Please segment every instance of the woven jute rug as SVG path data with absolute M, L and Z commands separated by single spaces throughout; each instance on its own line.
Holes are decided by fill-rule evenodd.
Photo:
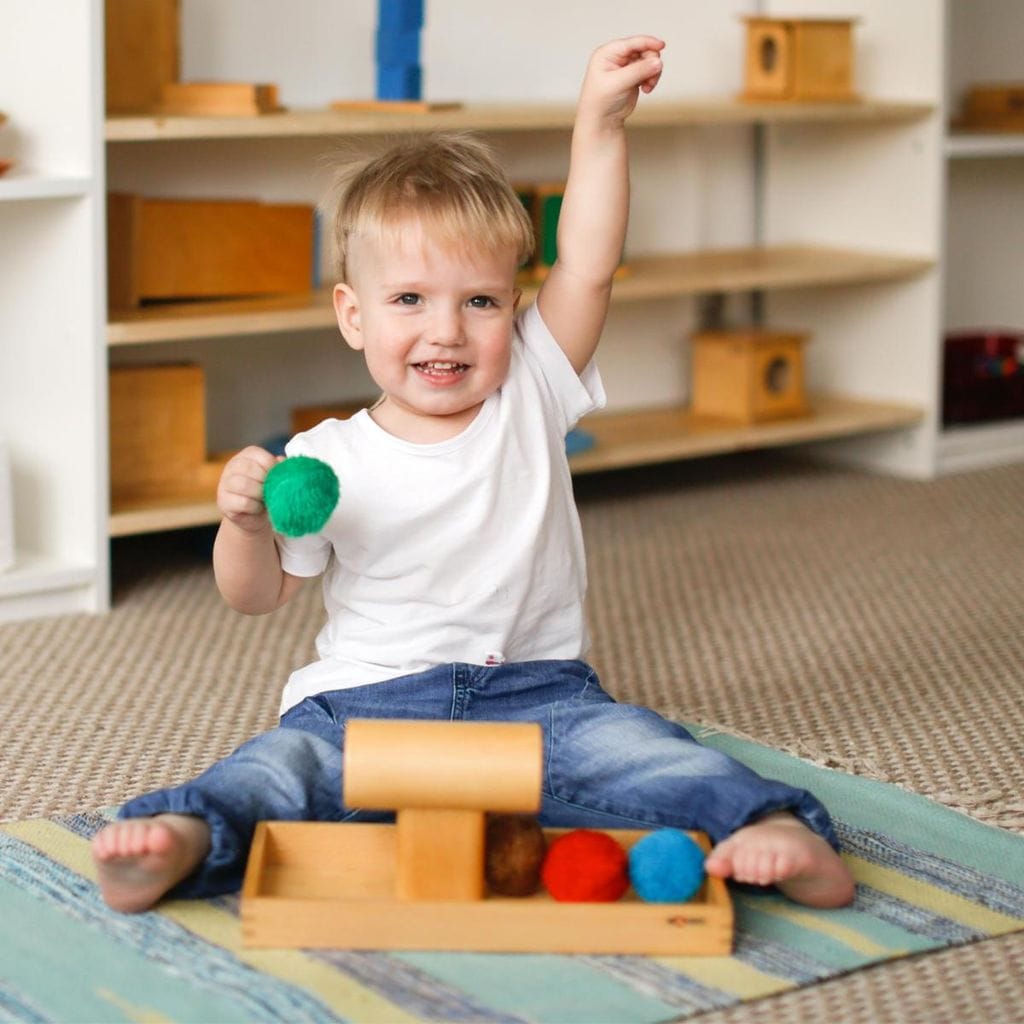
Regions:
M 1024 833 L 1024 767 L 1019 742 L 1024 716 L 1024 466 L 1005 467 L 923 483 L 889 479 L 808 464 L 774 454 L 697 462 L 580 480 L 578 490 L 590 560 L 593 657 L 605 684 L 617 696 L 770 745 L 825 766 L 897 784 L 1002 829 Z M 23 818 L 115 804 L 132 794 L 187 778 L 274 720 L 281 684 L 291 669 L 309 659 L 322 614 L 315 583 L 274 616 L 247 620 L 221 605 L 210 574 L 207 532 L 116 542 L 114 609 L 102 617 L 76 616 L 0 627 L 0 819 Z M 1017 935 L 867 969 L 834 981 L 701 1017 L 701 1021 L 1024 1021 L 1024 937 Z

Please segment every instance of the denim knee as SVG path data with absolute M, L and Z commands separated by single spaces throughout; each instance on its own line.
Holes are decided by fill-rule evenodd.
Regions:
M 748 823 L 775 811 L 788 810 L 834 846 L 838 845 L 826 810 L 809 792 L 761 776 L 729 756 L 698 743 L 685 728 L 644 707 L 618 703 L 599 690 L 590 689 L 583 698 L 553 704 L 549 717 L 549 745 L 544 812 L 546 823 L 579 827 L 589 822 L 595 827 L 669 827 L 703 830 L 717 843 Z

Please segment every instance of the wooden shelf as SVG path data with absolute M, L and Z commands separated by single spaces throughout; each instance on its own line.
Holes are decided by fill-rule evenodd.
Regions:
M 304 294 L 240 300 L 172 303 L 146 306 L 134 311 L 117 311 L 112 314 L 107 329 L 108 346 L 143 344 L 182 340 L 298 331 L 331 327 L 336 323 L 331 301 L 331 289 L 317 289 Z
M 903 405 L 863 401 L 828 395 L 811 396 L 812 415 L 805 418 L 781 421 L 749 427 L 695 420 L 686 409 L 674 408 L 600 414 L 586 418 L 580 426 L 598 439 L 595 448 L 569 459 L 574 475 L 753 449 L 790 445 L 908 427 L 921 421 L 921 410 Z M 109 534 L 113 537 L 214 524 L 220 520 L 212 493 L 177 498 L 164 502 L 115 507 L 109 521 Z
M 784 446 L 908 427 L 922 421 L 922 411 L 905 405 L 857 400 L 834 395 L 811 395 L 812 414 L 808 417 L 744 426 L 694 418 L 687 409 L 674 408 L 599 414 L 586 418 L 579 426 L 596 437 L 595 447 L 570 459 L 571 470 L 577 474 L 763 448 Z
M 110 516 L 108 532 L 111 538 L 215 524 L 219 522 L 220 517 L 212 492 L 207 495 L 197 495 L 191 498 L 179 497 L 162 502 L 157 502 L 128 506 L 114 506 Z
M 108 142 L 143 142 L 190 139 L 344 136 L 457 129 L 500 132 L 569 129 L 576 111 L 573 104 L 467 104 L 458 108 L 420 113 L 397 113 L 319 109 L 298 109 L 252 117 L 140 116 L 107 117 L 104 136 Z M 755 103 L 723 98 L 696 99 L 643 103 L 629 120 L 632 127 L 679 127 L 724 124 L 765 124 L 799 122 L 879 122 L 915 120 L 929 115 L 934 109 L 932 104 L 874 99 L 851 103 Z
M 618 303 L 674 297 L 707 292 L 726 292 L 860 284 L 911 277 L 932 268 L 934 261 L 923 257 L 909 257 L 807 246 L 785 246 L 704 251 L 689 254 L 637 257 L 629 260 L 630 273 L 614 283 L 612 300 Z M 332 327 L 336 324 L 328 288 L 301 295 L 221 302 L 185 303 L 145 307 L 137 311 L 114 313 L 107 328 L 109 346 L 144 344 L 180 340 L 287 332 Z M 536 286 L 524 288 L 524 302 L 535 298 Z
M 945 151 L 947 156 L 952 159 L 1015 157 L 1024 156 L 1024 132 L 1014 133 L 981 133 L 961 131 L 945 138 Z

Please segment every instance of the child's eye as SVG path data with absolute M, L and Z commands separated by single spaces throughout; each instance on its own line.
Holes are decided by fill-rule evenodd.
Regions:
M 483 295 L 473 296 L 469 301 L 469 305 L 474 308 L 483 309 L 490 308 L 496 305 L 495 300 L 489 296 Z
M 419 296 L 415 293 L 401 293 L 396 299 L 397 304 L 406 305 L 416 305 L 419 301 Z

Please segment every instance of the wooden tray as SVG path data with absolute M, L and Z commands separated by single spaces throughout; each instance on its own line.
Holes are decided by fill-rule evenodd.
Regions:
M 693 900 L 684 904 L 643 903 L 630 892 L 616 903 L 568 903 L 555 901 L 544 892 L 525 899 L 492 897 L 470 902 L 399 901 L 395 897 L 396 833 L 394 825 L 265 822 L 258 824 L 241 895 L 242 937 L 245 946 L 260 947 L 687 955 L 729 955 L 733 944 L 733 907 L 724 881 L 709 877 Z M 627 849 L 646 834 L 642 831 L 608 830 Z M 707 851 L 711 846 L 704 833 L 689 833 Z M 549 841 L 568 830 L 545 830 Z

